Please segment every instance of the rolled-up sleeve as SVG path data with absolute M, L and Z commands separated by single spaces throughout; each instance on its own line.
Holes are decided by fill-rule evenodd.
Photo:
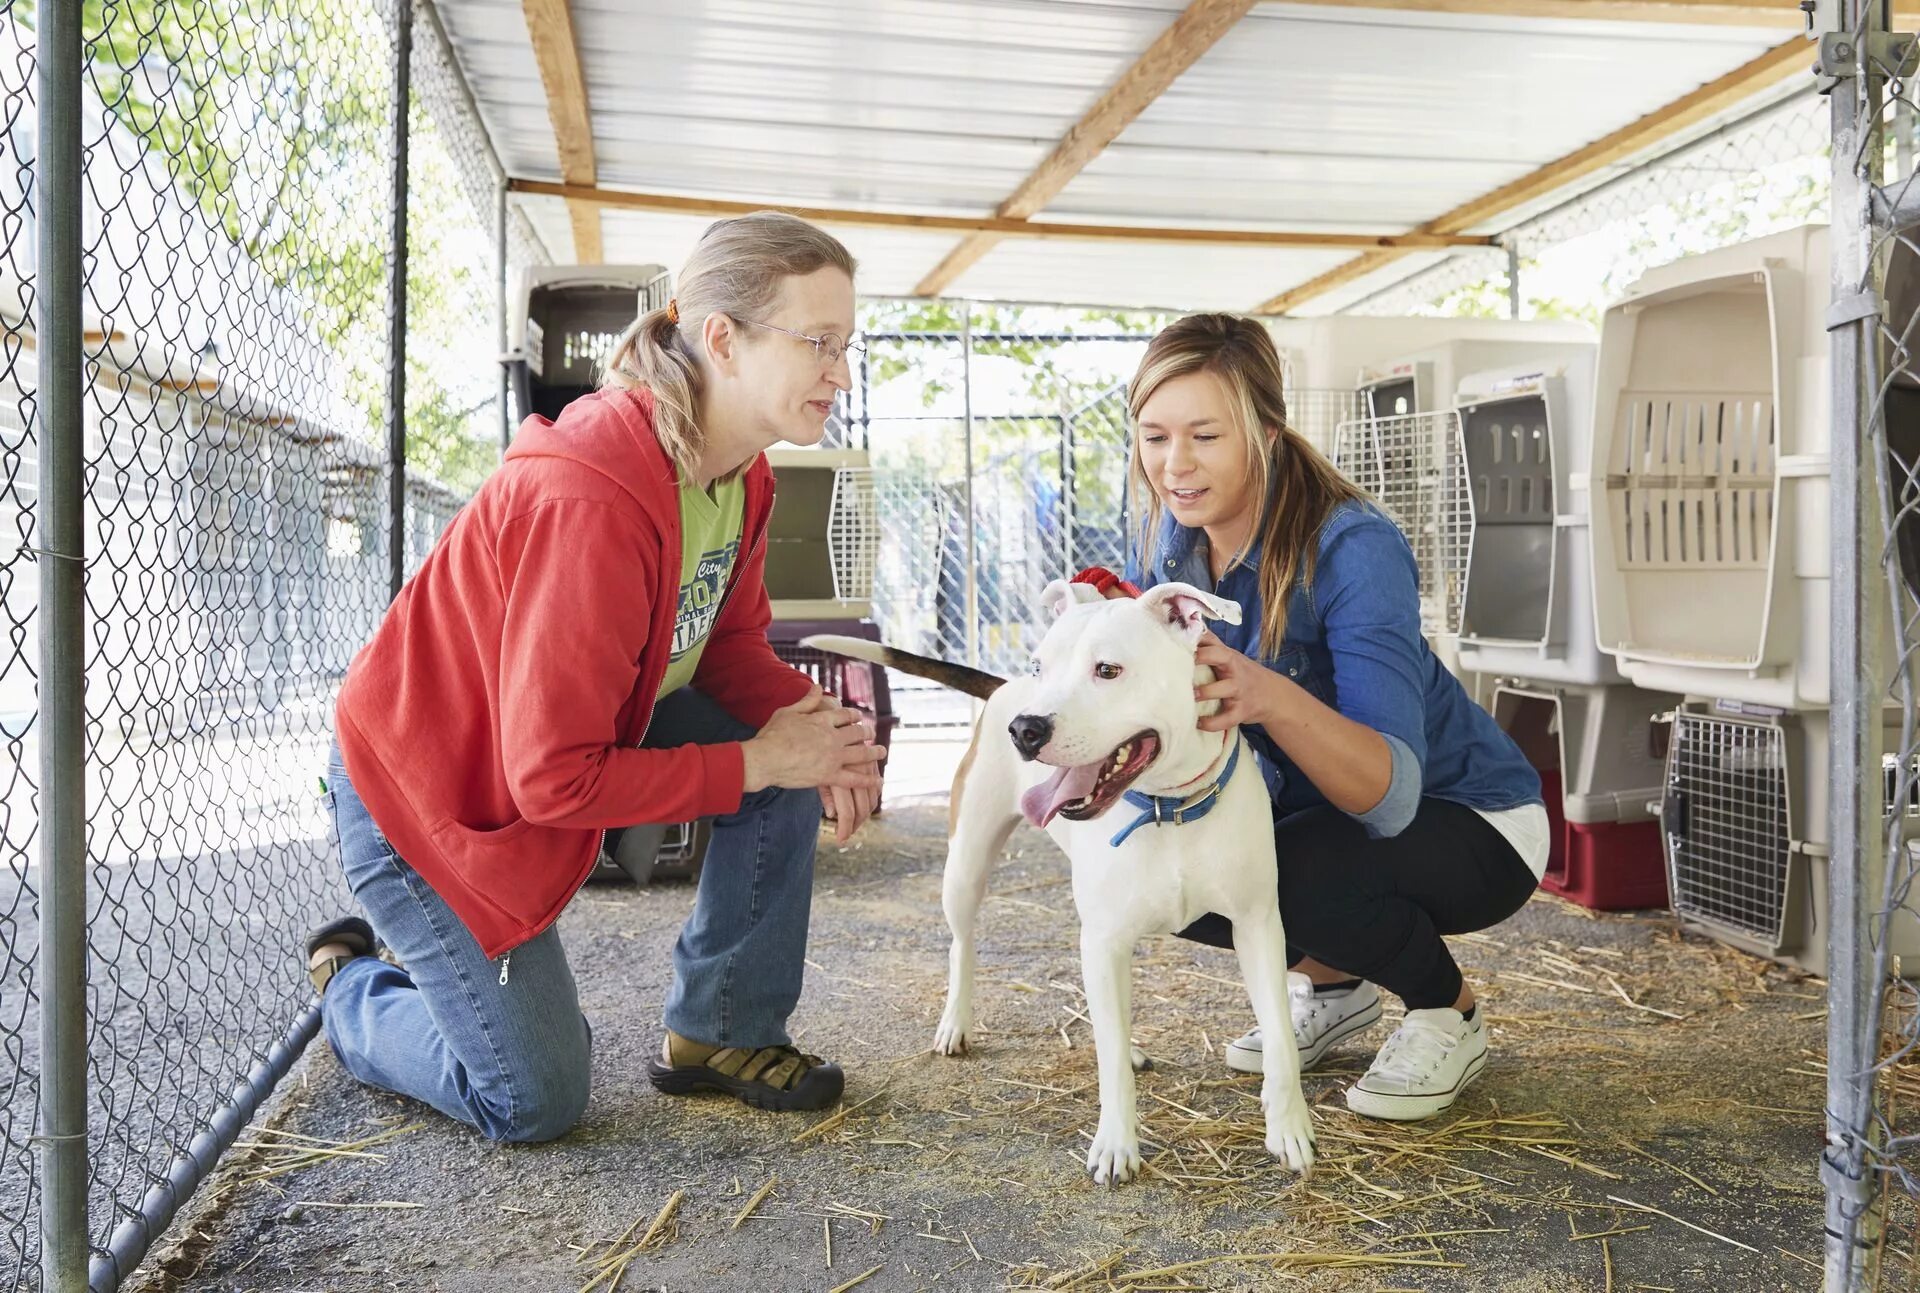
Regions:
M 1389 786 L 1381 801 L 1363 812 L 1351 814 L 1375 837 L 1397 835 L 1414 818 L 1423 784 L 1426 749 L 1424 696 L 1427 650 L 1421 633 L 1417 568 L 1404 536 L 1382 517 L 1366 517 L 1332 536 L 1321 551 L 1314 585 L 1333 668 L 1338 711 L 1346 717 L 1373 729 L 1386 738 L 1393 759 Z

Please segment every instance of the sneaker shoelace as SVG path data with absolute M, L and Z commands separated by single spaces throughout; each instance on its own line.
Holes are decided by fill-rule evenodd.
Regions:
M 1402 1023 L 1382 1048 L 1371 1068 L 1372 1073 L 1382 1077 L 1406 1080 L 1420 1080 L 1432 1074 L 1459 1045 L 1460 1034 L 1440 1022 L 1422 1019 L 1413 1019 Z
M 1324 1028 L 1324 1020 L 1346 1001 L 1347 993 L 1334 996 L 1316 993 L 1310 983 L 1289 983 L 1290 1011 L 1297 1045 L 1304 1049 L 1312 1044 Z

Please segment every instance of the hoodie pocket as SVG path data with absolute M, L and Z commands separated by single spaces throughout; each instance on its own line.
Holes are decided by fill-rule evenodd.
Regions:
M 557 837 L 579 834 L 558 828 L 537 826 L 524 818 L 497 829 L 477 830 L 449 818 L 432 828 L 432 838 L 450 869 L 470 893 L 507 915 L 521 921 L 534 921 L 545 914 L 542 909 L 551 901 L 550 885 L 541 884 L 538 869 L 548 865 L 565 844 Z

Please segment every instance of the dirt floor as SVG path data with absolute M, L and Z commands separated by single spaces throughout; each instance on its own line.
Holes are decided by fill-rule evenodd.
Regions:
M 1112 1190 L 1091 1185 L 1081 1162 L 1096 1115 L 1091 1035 L 1084 1020 L 1066 862 L 1037 832 L 1017 833 L 984 912 L 976 1052 L 957 1061 L 928 1052 L 945 985 L 946 930 L 938 907 L 945 806 L 924 800 L 895 807 L 845 851 L 823 842 L 800 1043 L 848 1068 L 847 1101 L 830 1115 L 765 1115 L 718 1098 L 669 1099 L 647 1085 L 673 936 L 690 907 L 689 887 L 590 886 L 561 926 L 595 1030 L 595 1095 L 583 1126 L 550 1146 L 497 1148 L 420 1106 L 352 1084 L 323 1044 L 312 1046 L 263 1118 L 201 1198 L 146 1287 L 183 1290 L 607 1290 L 777 1290 L 1056 1289 L 1657 1290 L 1807 1290 L 1820 1286 L 1823 984 L 1680 932 L 1670 917 L 1598 917 L 1543 896 L 1499 929 L 1453 942 L 1493 1022 L 1492 1065 L 1454 1111 L 1427 1125 L 1372 1124 L 1347 1114 L 1339 1093 L 1364 1067 L 1394 1016 L 1307 1078 L 1321 1161 L 1302 1181 L 1262 1152 L 1256 1081 L 1225 1069 L 1220 1047 L 1251 1023 L 1231 954 L 1163 938 L 1141 947 L 1136 974 L 1137 1038 L 1157 1064 L 1139 1083 L 1148 1175 Z

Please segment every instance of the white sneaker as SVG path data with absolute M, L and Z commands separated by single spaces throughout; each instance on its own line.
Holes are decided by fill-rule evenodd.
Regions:
M 1303 974 L 1289 972 L 1289 1005 L 1302 1073 L 1311 1070 L 1330 1049 L 1379 1020 L 1382 1012 L 1378 990 L 1368 981 L 1340 993 L 1315 994 L 1311 980 Z M 1263 1073 L 1263 1052 L 1261 1030 L 1257 1028 L 1226 1046 L 1226 1063 L 1238 1072 Z
M 1429 1118 L 1445 1110 L 1484 1068 L 1488 1054 L 1484 1020 L 1478 1014 L 1470 1021 L 1451 1008 L 1408 1011 L 1403 1022 L 1382 1047 L 1368 1073 L 1346 1092 L 1346 1103 L 1353 1112 L 1373 1118 L 1408 1121 Z

